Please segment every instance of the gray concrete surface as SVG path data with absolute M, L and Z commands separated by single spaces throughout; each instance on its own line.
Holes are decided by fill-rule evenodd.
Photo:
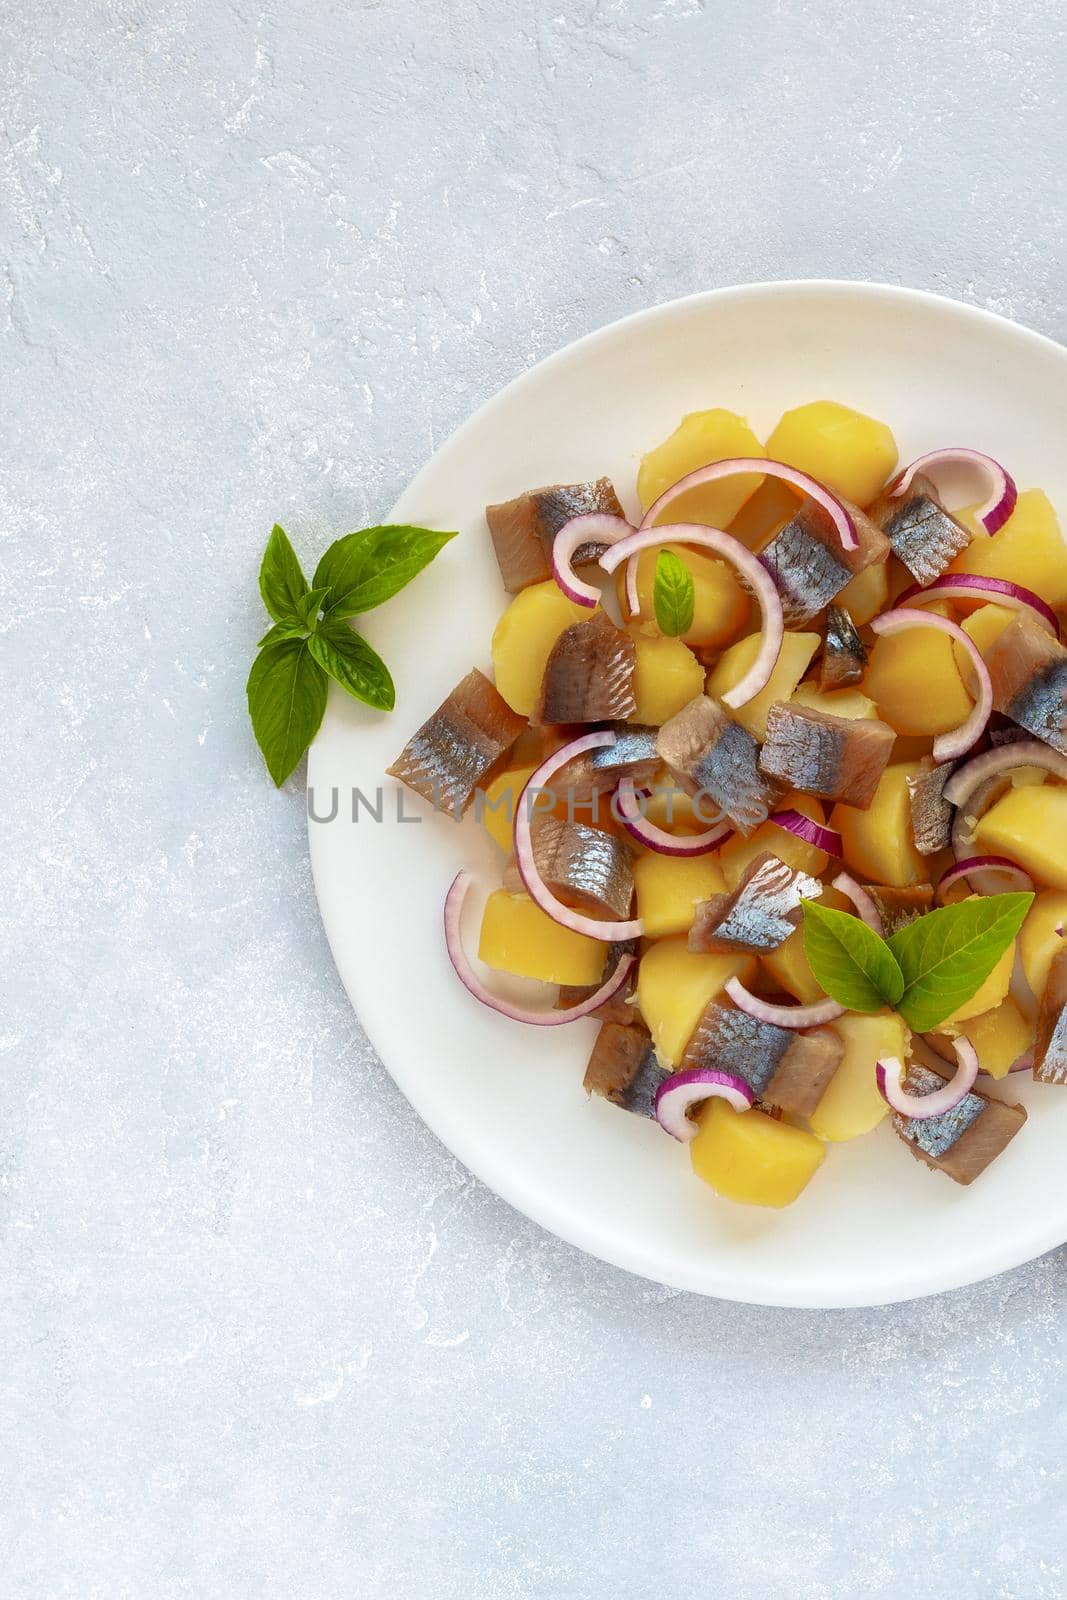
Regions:
M 335 978 L 309 886 L 301 789 L 269 787 L 245 723 L 242 680 L 261 624 L 254 565 L 272 519 L 285 521 L 303 554 L 382 512 L 439 441 L 502 382 L 573 337 L 633 309 L 698 288 L 776 276 L 876 277 L 945 291 L 1064 337 L 1064 11 L 1056 0 L 961 0 L 911 11 L 866 0 L 729 5 L 693 0 L 383 0 L 376 4 L 228 0 L 2 0 L 0 7 L 0 439 L 3 1001 L 0 1016 L 0 1375 L 2 1592 L 14 1600 L 334 1600 L 598 1600 L 604 1596 L 978 1596 L 1056 1600 L 1064 1594 L 1064 1252 L 969 1291 L 881 1312 L 777 1313 L 700 1301 L 627 1278 L 546 1237 L 470 1179 L 421 1127 L 370 1054 Z

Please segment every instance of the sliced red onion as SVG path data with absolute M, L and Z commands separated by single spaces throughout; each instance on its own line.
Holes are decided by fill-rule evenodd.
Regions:
M 1034 889 L 1034 881 L 1025 870 L 1008 858 L 996 855 L 973 856 L 959 861 L 944 872 L 938 883 L 936 899 L 943 904 L 945 895 L 951 887 L 962 879 L 969 879 L 972 888 L 982 894 L 999 892 L 987 887 L 988 877 L 1002 878 L 1006 876 L 1013 881 L 1006 887 L 1028 892 Z
M 929 475 L 929 469 L 944 465 L 974 465 L 984 473 L 990 485 L 990 494 L 985 503 L 977 509 L 976 515 L 987 535 L 993 535 L 1004 525 L 1014 509 L 1017 499 L 1017 489 L 1013 479 L 999 463 L 984 453 L 968 448 L 956 447 L 929 452 L 913 461 L 894 481 L 889 491 L 891 496 L 900 498 L 910 486 L 915 475 L 921 473 Z
M 992 684 L 987 666 L 975 642 L 962 628 L 947 618 L 915 609 L 902 608 L 891 611 L 873 619 L 870 625 L 876 635 L 889 635 L 916 627 L 926 626 L 946 634 L 965 649 L 970 659 L 977 681 L 977 698 L 971 713 L 965 721 L 956 728 L 937 736 L 932 745 L 933 758 L 938 762 L 952 760 L 964 755 L 983 734 L 992 709 Z
M 540 1010 L 524 1007 L 496 995 L 485 985 L 472 968 L 462 942 L 461 921 L 466 899 L 473 882 L 472 874 L 464 870 L 458 873 L 447 894 L 444 906 L 444 926 L 447 952 L 455 971 L 470 994 L 489 1008 L 515 1021 L 542 1027 L 555 1027 L 590 1015 L 625 988 L 636 959 L 633 955 L 623 955 L 609 978 L 592 994 L 578 1004 L 562 1010 Z
M 736 709 L 749 701 L 766 686 L 780 653 L 784 631 L 782 603 L 772 578 L 759 560 L 739 541 L 723 531 L 698 524 L 683 523 L 652 527 L 643 526 L 601 554 L 600 566 L 611 575 L 622 563 L 644 550 L 668 543 L 682 543 L 709 549 L 735 567 L 754 594 L 760 607 L 763 625 L 761 643 L 756 659 L 749 671 L 737 685 L 721 698 L 725 704 Z M 635 616 L 638 612 L 631 604 L 631 610 Z
M 843 851 L 843 842 L 840 833 L 793 809 L 787 809 L 771 814 L 769 821 L 789 832 L 799 839 L 833 857 L 841 858 Z
M 988 780 L 1017 768 L 1035 766 L 1067 781 L 1067 758 L 1052 749 L 1042 741 L 1024 739 L 985 752 L 975 757 L 953 774 L 944 787 L 944 796 L 953 806 L 962 807 L 981 785 Z
M 867 891 L 849 873 L 841 872 L 833 880 L 833 887 L 851 900 L 860 919 L 880 938 L 884 937 L 884 926 L 876 903 Z
M 618 942 L 640 937 L 643 932 L 642 920 L 610 921 L 589 917 L 567 906 L 553 895 L 543 880 L 537 867 L 532 839 L 530 807 L 520 804 L 516 809 L 514 827 L 515 860 L 523 883 L 531 898 L 556 922 L 572 931 L 594 939 Z M 612 730 L 596 730 L 569 742 L 548 756 L 531 776 L 526 787 L 532 793 L 550 787 L 550 781 L 556 772 L 570 761 L 589 750 L 611 746 L 616 741 Z
M 948 1112 L 955 1108 L 972 1089 L 977 1077 L 979 1066 L 977 1053 L 968 1039 L 960 1037 L 952 1041 L 959 1065 L 952 1079 L 942 1089 L 924 1096 L 916 1096 L 905 1091 L 903 1087 L 905 1068 L 897 1056 L 876 1064 L 876 1080 L 879 1091 L 893 1109 L 901 1115 L 916 1120 L 925 1120 Z
M 736 978 L 731 978 L 725 986 L 725 992 L 738 1008 L 758 1020 L 787 1028 L 800 1030 L 832 1022 L 845 1014 L 845 1008 L 832 999 L 807 1005 L 782 1005 L 769 1002 L 753 994 Z
M 813 500 L 825 510 L 836 528 L 843 548 L 850 551 L 858 548 L 858 540 L 853 519 L 846 506 L 821 483 L 804 472 L 772 459 L 756 458 L 733 458 L 711 463 L 692 471 L 666 490 L 647 510 L 640 525 L 642 531 L 653 525 L 660 514 L 675 498 L 691 489 L 740 473 L 757 473 L 779 479 L 793 486 L 804 496 Z
M 697 1105 L 713 1097 L 722 1097 L 738 1112 L 746 1111 L 754 1104 L 755 1095 L 749 1084 L 741 1076 L 714 1069 L 691 1069 L 674 1074 L 660 1085 L 655 1094 L 655 1116 L 661 1127 L 679 1141 L 686 1142 L 694 1138 L 698 1130 L 688 1113 Z
M 702 832 L 691 836 L 675 835 L 657 826 L 643 814 L 632 778 L 624 777 L 616 789 L 615 808 L 617 815 L 633 838 L 646 847 L 661 854 L 674 857 L 694 857 L 708 853 L 717 848 L 734 834 L 726 820 L 718 822 Z
M 924 586 L 915 584 L 902 591 L 894 606 L 921 605 L 929 601 L 981 599 L 1014 610 L 1031 611 L 1058 638 L 1059 624 L 1055 612 L 1033 591 L 1009 580 L 966 573 L 945 573 Z
M 574 517 L 560 528 L 553 541 L 551 559 L 552 572 L 557 584 L 572 602 L 589 607 L 596 607 L 602 598 L 598 587 L 577 577 L 573 569 L 573 558 L 580 546 L 591 543 L 612 545 L 634 531 L 633 527 L 622 518 L 608 513 L 589 513 Z

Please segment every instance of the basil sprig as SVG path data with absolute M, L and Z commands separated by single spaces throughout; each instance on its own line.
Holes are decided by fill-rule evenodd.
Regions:
M 247 683 L 248 706 L 255 736 L 271 776 L 278 787 L 293 772 L 319 728 L 325 710 L 329 678 L 359 701 L 386 712 L 394 707 L 395 687 L 385 662 L 347 621 L 394 596 L 421 571 L 456 534 L 403 525 L 384 525 L 354 532 L 335 541 L 324 554 L 309 585 L 285 531 L 276 524 L 267 543 L 259 574 L 260 593 L 273 624 L 260 640 Z
M 856 916 L 826 908 L 813 901 L 803 902 L 803 937 L 805 952 L 814 975 L 827 994 L 850 1010 L 870 1013 L 888 1006 L 896 1009 L 915 1032 L 930 1032 L 978 992 L 1018 933 L 1035 896 L 1030 893 L 1011 893 L 958 902 L 919 917 L 884 941 Z
M 669 636 L 680 636 L 692 627 L 695 605 L 695 586 L 691 571 L 673 550 L 663 549 L 658 552 L 655 575 L 653 600 L 657 624 L 662 633 Z

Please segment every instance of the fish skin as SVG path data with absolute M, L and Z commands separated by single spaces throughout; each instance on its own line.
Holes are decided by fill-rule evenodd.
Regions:
M 836 597 L 851 579 L 876 562 L 886 560 L 890 552 L 889 543 L 879 528 L 859 508 L 843 501 L 852 516 L 858 539 L 857 550 L 844 551 L 838 533 L 822 508 L 809 501 L 778 531 L 760 553 L 760 559 L 773 578 L 781 598 L 786 627 L 796 627 L 815 619 Z
M 855 719 L 841 718 L 814 709 L 785 702 L 776 702 L 768 712 L 767 737 L 760 755 L 760 771 L 792 788 L 826 799 L 840 801 L 861 809 L 868 809 L 892 752 L 895 735 L 888 725 L 874 718 Z
M 565 904 L 604 918 L 626 919 L 629 915 L 634 886 L 631 851 L 624 840 L 603 830 L 544 814 L 533 820 L 531 835 L 535 861 L 542 878 L 553 894 Z
M 1021 1106 L 1008 1104 L 974 1089 L 953 1110 L 935 1118 L 911 1119 L 894 1112 L 891 1119 L 894 1131 L 916 1158 L 962 1185 L 970 1185 L 1007 1146 L 1026 1121 L 1026 1112 Z M 951 1077 L 955 1067 L 946 1063 L 942 1073 L 913 1060 L 908 1067 L 904 1082 L 906 1092 L 922 1095 L 936 1091 Z
M 897 498 L 884 493 L 869 509 L 869 515 L 883 530 L 896 555 L 919 583 L 927 584 L 944 572 L 955 557 L 968 547 L 972 538 L 972 533 L 945 508 L 933 483 L 922 474 L 917 474 L 903 497 Z
M 415 733 L 387 771 L 437 808 L 465 813 L 476 793 L 506 756 L 526 725 L 525 719 L 513 712 L 491 682 L 475 668 L 460 683 Z
M 852 686 L 862 681 L 868 661 L 868 652 L 847 610 L 831 604 L 827 611 L 822 659 L 820 664 L 819 691 L 826 692 Z
M 634 684 L 636 649 L 633 638 L 614 624 L 604 611 L 599 610 L 587 621 L 575 623 L 563 630 L 552 649 L 546 663 L 539 700 L 530 722 L 536 725 L 569 723 L 582 724 L 624 720 L 636 710 Z
M 552 545 L 558 531 L 575 516 L 600 512 L 621 517 L 625 514 L 610 479 L 600 479 L 583 483 L 551 485 L 527 491 L 512 500 L 487 506 L 485 514 L 505 589 L 512 593 L 552 577 L 551 560 Z M 599 543 L 580 546 L 573 559 L 576 564 L 595 560 L 605 547 Z
M 771 852 L 762 852 L 751 861 L 733 893 L 716 895 L 698 905 L 687 943 L 690 950 L 699 953 L 722 952 L 735 950 L 762 953 L 779 948 L 799 924 L 801 902 L 822 895 L 823 885 L 819 880 L 789 865 Z
M 1039 1082 L 1061 1085 L 1067 1084 L 1067 945 L 1054 956 L 1039 1009 L 1034 1054 L 1033 1076 Z
M 758 743 L 745 727 L 731 721 L 720 704 L 708 696 L 699 694 L 658 730 L 657 751 L 681 786 L 692 796 L 706 796 L 731 822 L 738 832 L 748 835 L 765 820 L 778 799 L 779 789 L 760 772 Z
M 867 885 L 866 890 L 874 901 L 882 921 L 884 938 L 888 939 L 921 916 L 926 914 L 933 908 L 934 892 L 932 885 L 926 884 L 907 888 L 878 885 Z
M 1067 650 L 1039 623 L 1021 612 L 991 645 L 987 653 L 987 662 L 993 689 L 994 706 L 1020 726 L 1061 753 L 1067 754 Z
M 610 948 L 600 980 L 595 986 L 560 986 L 555 1009 L 567 1009 L 580 1003 L 594 993 L 614 972 L 619 962 L 627 956 L 636 956 L 638 949 L 638 940 L 616 942 Z M 634 988 L 637 966 L 631 969 L 630 982 L 624 992 L 618 993 L 599 1007 L 590 1015 L 603 1022 L 610 1022 L 625 1026 L 640 1025 L 640 1019 L 635 1000 Z
M 612 1022 L 605 1022 L 597 1035 L 582 1083 L 588 1094 L 596 1094 L 635 1114 L 655 1119 L 655 1092 L 671 1074 L 658 1063 L 648 1030 L 642 1025 L 626 1027 Z
M 779 1027 L 713 1001 L 707 1006 L 689 1042 L 679 1070 L 707 1068 L 727 1072 L 743 1079 L 762 1103 L 799 1116 L 810 1116 L 844 1055 L 844 1043 L 829 1029 L 821 1028 L 800 1032 Z
M 953 762 L 934 763 L 931 757 L 923 758 L 919 772 L 905 778 L 909 795 L 912 833 L 917 851 L 923 855 L 935 854 L 949 847 L 954 809 L 943 795 L 944 786 L 957 767 Z

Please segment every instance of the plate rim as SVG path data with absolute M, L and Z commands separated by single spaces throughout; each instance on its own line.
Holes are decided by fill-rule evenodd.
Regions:
M 645 1260 L 626 1259 L 626 1249 L 611 1250 L 550 1194 L 524 1188 L 521 1178 L 497 1168 L 481 1146 L 467 1140 L 459 1123 L 442 1133 L 439 1120 L 429 1121 L 420 1104 L 418 1085 L 402 1067 L 395 1071 L 362 1011 L 352 987 L 342 974 L 326 910 L 329 897 L 321 878 L 326 852 L 318 843 L 322 835 L 307 816 L 308 840 L 312 879 L 326 940 L 347 997 L 379 1061 L 429 1132 L 476 1178 L 513 1209 L 570 1246 L 648 1282 L 733 1303 L 792 1309 L 838 1310 L 879 1307 L 953 1291 L 986 1280 L 1038 1258 L 1067 1242 L 1061 1220 L 1039 1231 L 1029 1242 L 986 1255 L 980 1265 L 933 1273 L 917 1270 L 912 1278 L 895 1284 L 890 1293 L 872 1296 L 868 1287 L 810 1294 L 739 1291 L 727 1281 L 717 1282 L 713 1263 L 698 1282 L 687 1271 L 650 1270 Z M 857 279 L 807 278 L 767 280 L 698 291 L 646 306 L 588 331 L 523 369 L 487 397 L 443 441 L 404 488 L 385 520 L 394 521 L 403 502 L 418 493 L 424 478 L 441 467 L 481 423 L 486 412 L 520 392 L 536 376 L 540 380 L 558 364 L 619 335 L 621 331 L 724 301 L 840 293 L 874 301 L 895 301 L 951 312 L 980 326 L 998 326 L 1061 361 L 1067 361 L 1067 345 L 1001 314 L 948 295 L 904 285 Z M 308 758 L 305 791 L 315 788 L 316 746 L 313 742 Z

